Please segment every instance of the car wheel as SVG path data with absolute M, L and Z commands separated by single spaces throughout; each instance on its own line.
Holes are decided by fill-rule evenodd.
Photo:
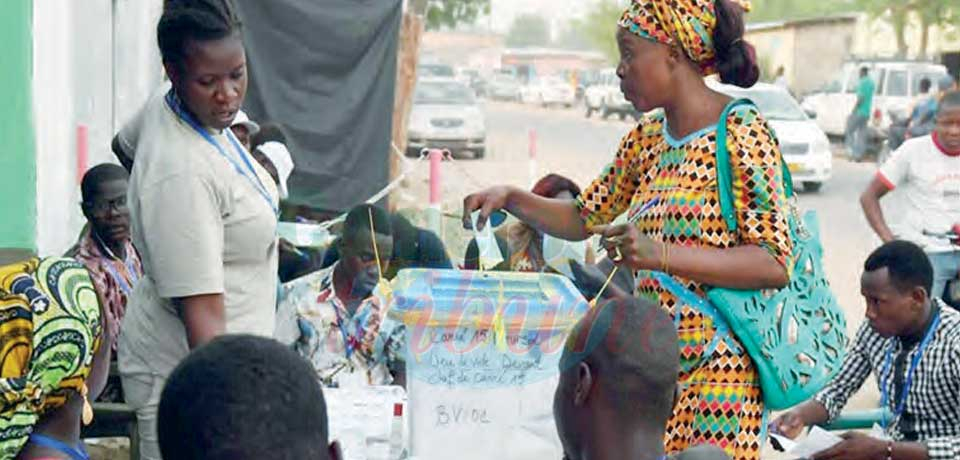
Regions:
M 585 114 L 586 118 L 591 118 L 594 112 L 594 110 L 587 102 L 586 107 L 586 112 Z
M 621 111 L 618 114 L 620 120 L 623 121 L 626 119 L 626 113 Z
M 611 114 L 609 107 L 607 105 L 605 100 L 601 104 L 601 115 L 602 119 L 607 120 Z
M 818 192 L 822 189 L 823 183 L 821 182 L 803 182 L 803 187 L 804 191 L 810 193 L 814 193 Z
M 485 149 L 477 149 L 473 151 L 473 158 L 477 160 L 483 159 L 485 156 Z

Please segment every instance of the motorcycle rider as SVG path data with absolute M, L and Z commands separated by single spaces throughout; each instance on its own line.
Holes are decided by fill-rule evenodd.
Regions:
M 960 265 L 960 247 L 948 238 L 933 236 L 929 233 L 944 234 L 951 232 L 960 221 L 960 91 L 953 91 L 945 94 L 939 102 L 935 118 L 935 127 L 931 134 L 907 140 L 879 170 L 871 183 L 861 196 L 860 200 L 865 216 L 875 232 L 885 243 L 897 239 L 912 241 L 925 249 L 934 267 L 934 283 L 931 295 L 938 297 L 942 295 L 949 280 L 957 278 Z M 892 231 L 885 220 L 879 201 L 884 195 L 898 188 L 906 197 L 909 204 L 897 226 L 897 232 Z

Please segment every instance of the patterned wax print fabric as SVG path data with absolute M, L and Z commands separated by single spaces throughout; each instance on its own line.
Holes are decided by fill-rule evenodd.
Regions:
M 619 20 L 619 26 L 640 37 L 668 45 L 677 45 L 683 50 L 690 60 L 698 65 L 703 75 L 710 75 L 716 73 L 716 52 L 713 42 L 713 35 L 717 21 L 715 10 L 715 0 L 633 0 Z M 746 11 L 751 9 L 750 2 L 745 0 L 732 0 Z
M 789 267 L 792 249 L 787 220 L 787 202 L 782 184 L 781 161 L 777 140 L 754 106 L 742 106 L 732 111 L 727 121 L 732 180 L 738 224 L 736 233 L 730 233 L 721 215 L 716 174 L 716 128 L 709 127 L 676 141 L 670 134 L 663 112 L 645 116 L 634 130 L 624 137 L 614 162 L 578 198 L 581 215 L 588 226 L 607 224 L 624 212 L 635 212 L 654 199 L 660 201 L 635 222 L 640 231 L 652 239 L 679 246 L 713 248 L 727 248 L 743 245 L 758 245 L 785 267 Z M 678 328 L 681 356 L 680 399 L 668 426 L 666 446 L 668 454 L 701 444 L 711 444 L 722 448 L 735 460 L 758 459 L 765 434 L 765 411 L 757 372 L 748 354 L 732 335 L 721 338 L 714 348 L 710 346 L 722 319 L 681 302 L 674 294 L 662 286 L 651 272 L 636 272 L 636 295 L 658 303 L 673 317 Z M 674 277 L 682 284 L 701 297 L 705 296 L 704 285 Z
M 122 322 L 129 296 L 137 283 L 143 276 L 143 267 L 139 256 L 131 241 L 127 241 L 125 245 L 126 258 L 120 259 L 99 243 L 91 230 L 87 230 L 79 244 L 76 259 L 86 266 L 103 303 L 105 320 L 119 326 Z M 112 327 L 114 350 L 117 345 L 117 337 L 120 331 L 120 327 Z
M 405 328 L 386 317 L 384 306 L 387 302 L 384 295 L 377 291 L 363 301 L 352 315 L 335 293 L 333 282 L 333 274 L 339 262 L 327 268 L 284 285 L 280 299 L 277 322 L 284 323 L 284 317 L 292 317 L 297 326 L 293 337 L 278 335 L 277 339 L 285 343 L 292 344 L 295 350 L 312 364 L 322 384 L 331 387 L 352 387 L 374 385 L 386 385 L 392 383 L 391 370 L 401 369 Z
M 0 345 L 2 352 L 0 359 L 0 458 L 14 458 L 23 446 L 42 415 L 63 405 L 73 392 L 81 392 L 90 371 L 94 354 L 100 344 L 102 323 L 99 299 L 86 268 L 74 259 L 41 259 L 0 267 Z

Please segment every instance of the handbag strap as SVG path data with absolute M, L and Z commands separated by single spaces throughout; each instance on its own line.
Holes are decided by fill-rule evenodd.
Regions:
M 721 115 L 717 127 L 717 181 L 721 211 L 729 232 L 735 232 L 737 228 L 737 218 L 734 203 L 731 166 L 728 142 L 728 119 L 731 112 L 739 106 L 756 106 L 750 99 L 740 98 L 732 101 L 726 106 Z M 781 161 L 784 190 L 788 198 L 794 196 L 792 177 L 788 167 L 781 154 Z

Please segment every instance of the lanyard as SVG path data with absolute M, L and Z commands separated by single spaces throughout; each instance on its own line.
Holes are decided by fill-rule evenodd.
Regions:
M 32 433 L 29 438 L 30 442 L 38 446 L 43 447 L 57 451 L 66 455 L 72 460 L 89 460 L 90 456 L 89 455 L 82 446 L 82 444 L 76 447 L 70 446 L 58 440 L 38 433 Z
M 203 128 L 194 120 L 192 116 L 183 109 L 174 94 L 172 89 L 166 96 L 166 101 L 170 108 L 197 133 L 209 143 L 216 148 L 219 153 L 233 165 L 238 174 L 246 178 L 265 200 L 276 216 L 280 216 L 278 207 L 274 205 L 271 197 L 244 150 L 234 136 L 229 128 L 225 130 L 225 134 L 232 144 L 237 152 L 238 156 L 242 159 L 246 167 L 246 172 L 233 156 L 228 155 L 224 149 L 210 134 L 207 130 Z
M 352 354 L 362 341 L 363 332 L 363 327 L 369 312 L 364 312 L 363 316 L 357 319 L 356 331 L 354 335 L 350 335 L 347 331 L 347 326 L 345 319 L 341 314 L 340 309 L 334 301 L 330 303 L 334 309 L 337 319 L 337 325 L 343 338 L 346 358 L 350 361 Z M 363 303 L 358 308 L 363 308 Z
M 934 319 L 928 328 L 923 339 L 920 344 L 918 349 L 912 360 L 907 373 L 906 379 L 901 390 L 895 406 L 892 419 L 896 420 L 903 412 L 907 396 L 912 385 L 914 373 L 927 346 L 932 339 L 940 321 L 940 313 L 937 309 Z M 887 351 L 883 369 L 880 376 L 881 382 L 881 407 L 887 409 L 889 402 L 889 395 L 887 389 L 889 383 L 887 380 L 892 358 L 894 343 L 891 343 Z M 882 417 L 882 428 L 887 429 L 887 422 L 885 414 Z
M 100 247 L 105 250 L 110 260 L 103 264 L 117 283 L 123 293 L 129 297 L 134 285 L 139 281 L 139 277 L 133 264 L 130 249 L 128 246 L 126 257 L 123 262 L 127 270 L 127 273 L 131 279 L 130 283 L 127 282 L 127 278 L 120 274 L 112 262 L 119 259 L 99 237 L 95 232 L 93 232 L 96 240 Z

